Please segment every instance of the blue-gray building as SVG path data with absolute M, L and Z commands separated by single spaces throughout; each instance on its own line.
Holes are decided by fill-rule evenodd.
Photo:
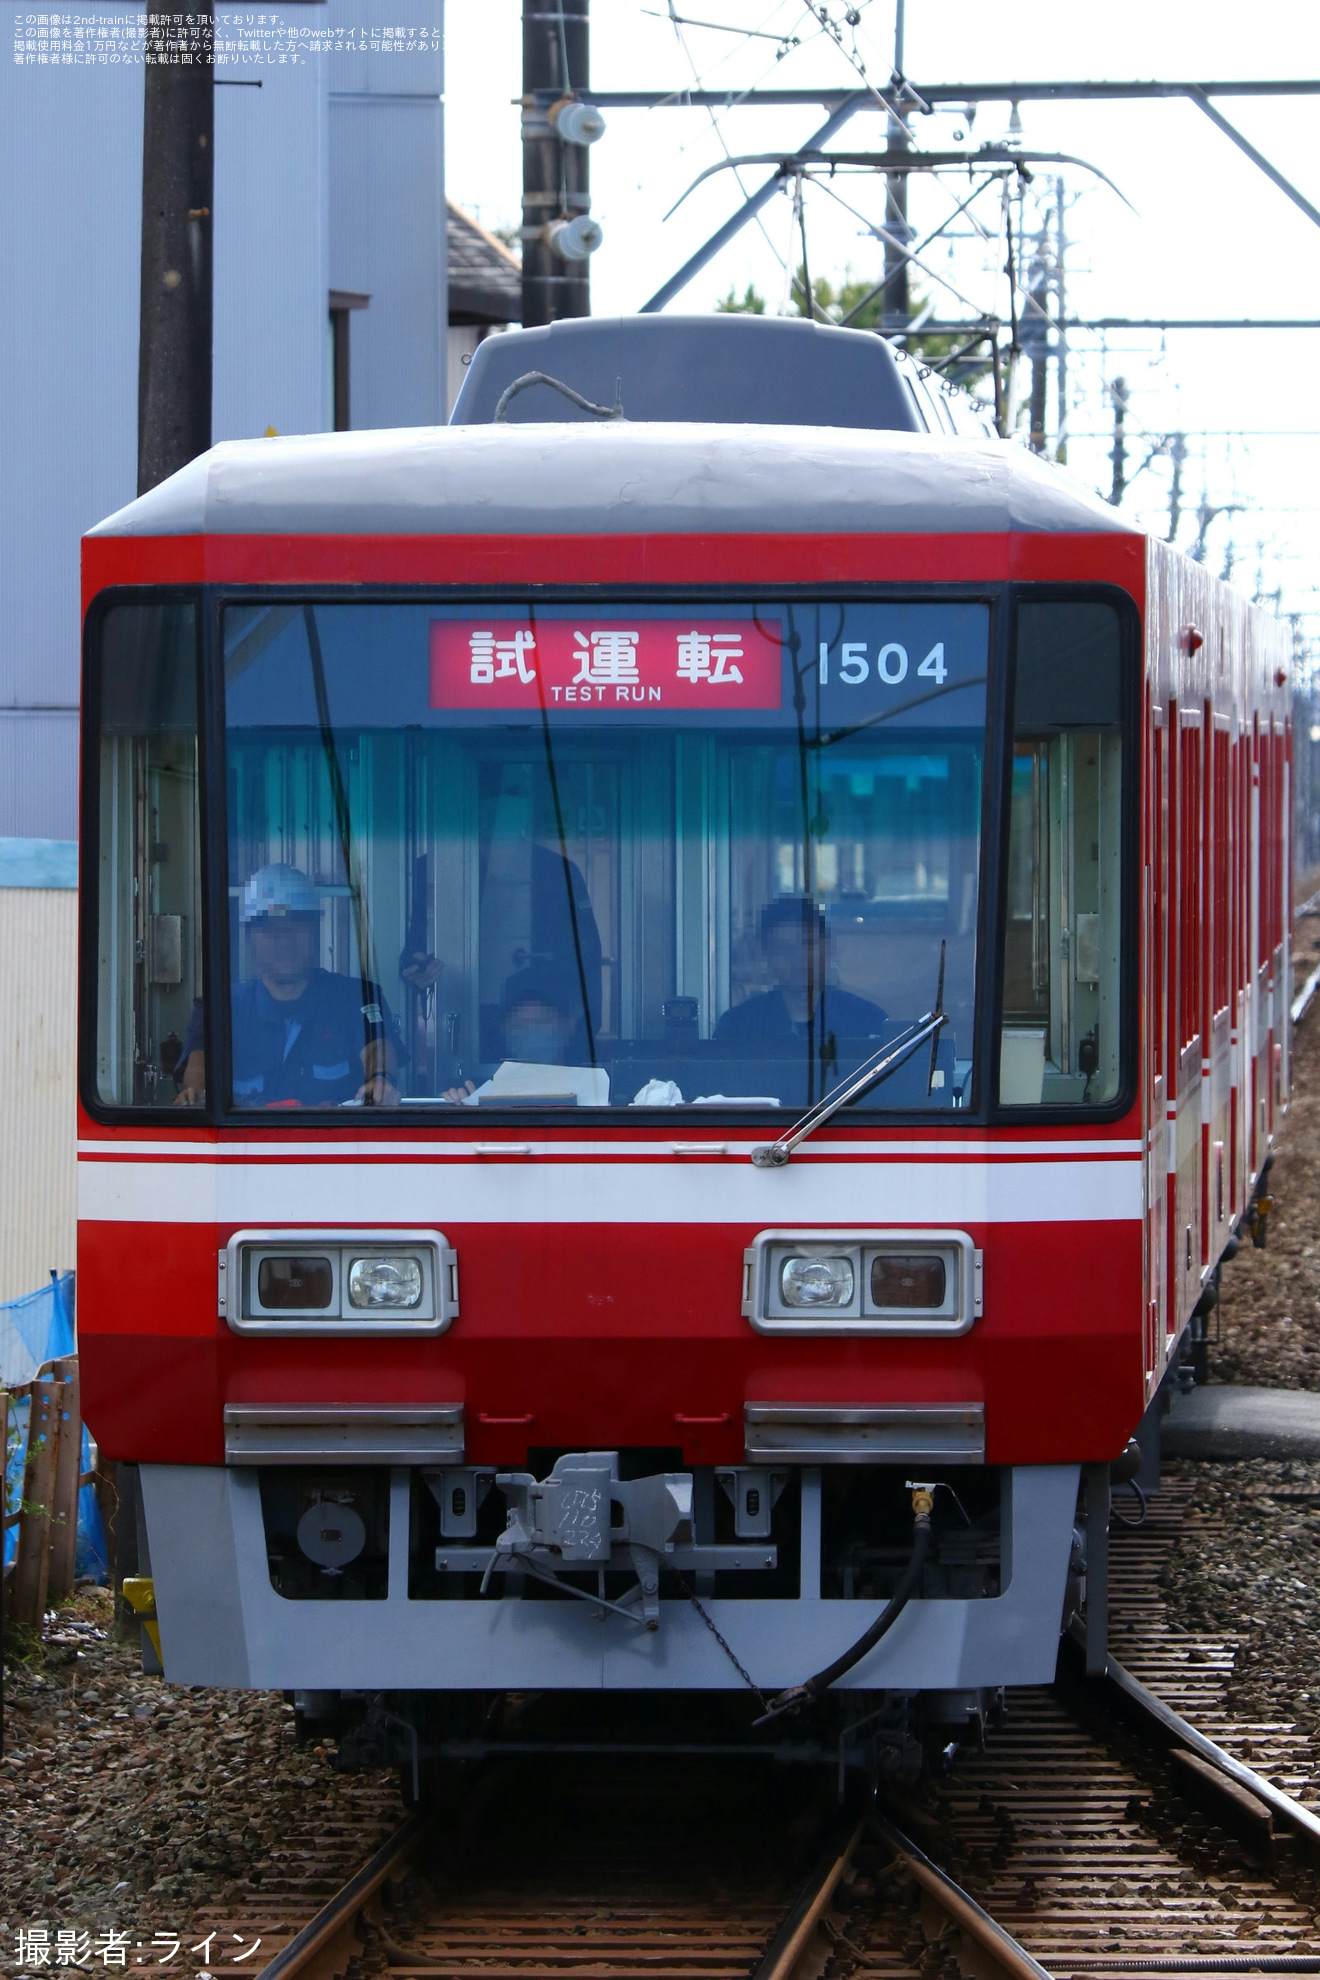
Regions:
M 407 33 L 380 28 L 362 0 L 326 0 L 273 13 L 217 6 L 213 430 L 216 440 L 332 428 L 411 425 L 443 422 L 450 404 L 443 136 L 443 0 L 415 0 Z M 0 258 L 7 304 L 0 318 L 0 837 L 71 841 L 75 837 L 79 642 L 79 535 L 135 495 L 144 8 L 80 0 L 77 13 L 39 11 L 39 0 L 0 0 L 0 185 Z M 516 284 L 516 264 L 484 235 L 495 290 Z M 459 339 L 467 347 L 482 330 L 469 313 Z

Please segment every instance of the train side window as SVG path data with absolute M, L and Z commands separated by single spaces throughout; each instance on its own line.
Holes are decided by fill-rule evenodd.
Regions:
M 1120 1081 L 1122 731 L 1119 621 L 1112 608 L 1098 602 L 1023 602 L 1018 614 L 1013 731 L 1007 910 L 1003 951 L 999 1099 L 1002 1105 L 1105 1105 L 1117 1097 Z
M 177 1101 L 185 1040 L 194 1024 L 201 981 L 201 941 L 195 606 L 182 602 L 116 605 L 106 612 L 100 624 L 100 716 L 97 763 L 96 1016 L 95 1094 L 107 1106 L 170 1107 Z

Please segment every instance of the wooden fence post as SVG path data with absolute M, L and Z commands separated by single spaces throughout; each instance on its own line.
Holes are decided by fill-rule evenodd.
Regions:
M 27 1447 L 22 1496 L 12 1610 L 15 1623 L 40 1631 L 44 1619 L 49 1571 L 51 1520 L 59 1453 L 64 1385 L 61 1381 L 40 1380 L 31 1383 Z
M 0 1389 L 0 1759 L 5 1755 L 4 1674 L 4 1647 L 6 1632 L 6 1587 L 7 1583 L 5 1537 L 9 1524 L 7 1478 L 10 1397 L 5 1390 Z
M 53 1493 L 53 1509 L 47 1601 L 54 1602 L 71 1595 L 75 1580 L 82 1439 L 77 1355 L 57 1360 L 49 1365 L 50 1375 L 64 1382 L 60 1441 Z
M 112 1589 L 116 1588 L 117 1550 L 117 1525 L 119 1501 L 115 1480 L 115 1465 L 101 1454 L 98 1448 L 93 1484 L 101 1515 L 106 1545 L 106 1562 Z

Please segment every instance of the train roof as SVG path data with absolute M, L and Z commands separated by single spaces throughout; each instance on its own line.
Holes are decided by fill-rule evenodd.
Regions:
M 888 341 L 872 333 L 794 318 L 717 311 L 701 315 L 646 314 L 568 319 L 483 340 L 471 360 L 449 423 L 585 423 L 616 407 L 630 422 L 777 425 L 984 433 L 984 421 L 939 418 L 945 403 L 971 410 L 971 399 L 938 386 L 938 402 L 914 390 L 916 366 L 898 362 Z
M 518 422 L 280 437 L 221 443 L 90 531 L 91 536 L 299 535 L 856 534 L 1053 532 L 1132 533 L 1117 511 L 1055 467 L 1010 442 L 826 426 L 641 423 L 623 419 L 584 424 Z

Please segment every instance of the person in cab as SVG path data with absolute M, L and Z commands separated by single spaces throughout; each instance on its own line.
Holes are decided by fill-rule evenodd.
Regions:
M 395 1024 L 379 988 L 365 977 L 335 974 L 319 966 L 320 904 L 309 877 L 289 864 L 275 863 L 256 870 L 245 885 L 240 912 L 253 974 L 234 986 L 232 996 L 232 1087 L 237 1106 L 391 1106 L 398 1103 L 397 1070 L 399 1049 Z M 179 1052 L 183 1073 L 177 1105 L 201 1104 L 206 1082 L 201 1005 L 195 1006 Z
M 824 911 L 808 898 L 782 897 L 769 903 L 761 913 L 760 932 L 771 988 L 729 1008 L 719 1019 L 714 1032 L 714 1046 L 734 1056 L 770 1057 L 804 1051 L 810 1038 L 815 1053 L 826 1061 L 834 1056 L 827 1044 L 832 1039 L 864 1040 L 879 1034 L 887 1019 L 882 1007 L 833 983 L 829 928 Z

